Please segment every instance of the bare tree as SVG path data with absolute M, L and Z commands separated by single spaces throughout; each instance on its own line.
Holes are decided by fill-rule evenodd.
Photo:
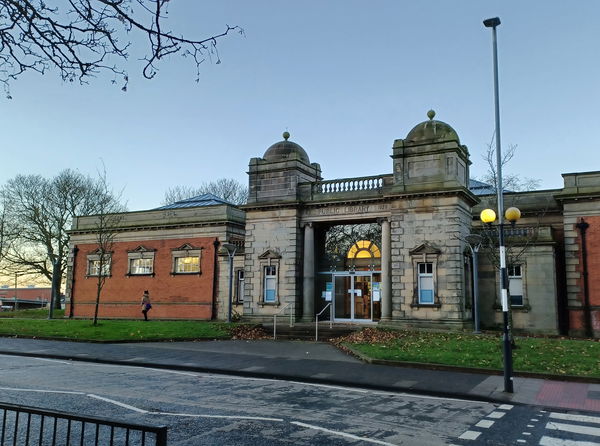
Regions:
M 123 81 L 123 90 L 127 89 L 128 77 L 125 69 L 118 65 L 128 58 L 131 44 L 129 39 L 138 36 L 139 41 L 146 40 L 148 46 L 143 57 L 142 75 L 149 80 L 156 75 L 158 63 L 167 56 L 179 54 L 192 60 L 196 70 L 196 78 L 198 82 L 200 65 L 208 58 L 220 63 L 217 47 L 218 40 L 233 32 L 244 33 L 240 27 L 226 25 L 223 32 L 200 38 L 187 38 L 171 30 L 167 23 L 168 9 L 173 2 L 169 0 L 0 0 L 0 82 L 9 98 L 9 83 L 27 71 L 32 71 L 43 74 L 52 69 L 57 70 L 63 80 L 84 82 L 104 71 L 114 75 L 113 82 L 120 77 Z
M 123 214 L 126 210 L 125 206 L 120 203 L 121 194 L 115 195 L 110 188 L 107 181 L 105 170 L 99 175 L 98 188 L 100 193 L 100 197 L 97 203 L 94 228 L 97 248 L 96 251 L 98 257 L 95 308 L 94 312 L 93 325 L 97 325 L 99 308 L 102 290 L 104 286 L 110 270 L 113 266 L 112 261 L 112 255 L 114 243 L 119 230 L 119 225 L 123 219 Z
M 535 216 L 536 220 L 533 225 L 526 227 L 514 227 L 506 224 L 504 229 L 505 237 L 505 247 L 506 263 L 509 268 L 519 265 L 527 252 L 536 242 L 539 238 L 539 231 L 542 218 L 549 206 L 549 201 Z M 516 144 L 510 144 L 502 154 L 501 162 L 503 191 L 505 191 L 505 207 L 518 205 L 520 195 L 513 192 L 525 192 L 532 191 L 538 188 L 541 180 L 519 176 L 518 174 L 505 173 L 505 167 L 514 157 L 518 147 Z M 479 180 L 491 186 L 492 194 L 480 197 L 482 201 L 487 207 L 496 208 L 497 201 L 498 177 L 496 150 L 492 139 L 483 157 L 488 167 L 488 172 Z M 476 233 L 482 237 L 482 248 L 488 260 L 496 270 L 500 270 L 500 264 L 498 228 L 487 227 L 483 225 Z M 509 337 L 514 348 L 515 344 L 512 330 L 512 310 L 509 304 Z
M 515 144 L 510 144 L 506 150 L 502 154 L 501 164 L 502 168 L 502 180 L 504 190 L 517 192 L 534 190 L 539 188 L 541 181 L 537 179 L 522 177 L 516 174 L 505 173 L 504 168 L 515 156 L 518 146 Z M 496 149 L 492 141 L 487 147 L 486 151 L 482 156 L 486 163 L 488 168 L 487 172 L 478 180 L 490 185 L 496 192 L 498 183 L 498 178 L 496 154 Z
M 162 204 L 166 205 L 172 203 L 208 193 L 210 193 L 224 200 L 237 205 L 247 203 L 248 191 L 246 186 L 234 179 L 222 178 L 215 181 L 202 183 L 199 187 L 181 186 L 176 186 L 167 190 L 163 199 Z
M 7 240 L 4 259 L 10 271 L 41 275 L 52 282 L 54 296 L 59 296 L 62 279 L 66 271 L 69 237 L 67 232 L 70 227 L 72 218 L 79 215 L 88 215 L 96 213 L 104 197 L 100 182 L 71 170 L 66 169 L 50 180 L 38 175 L 19 175 L 8 181 L 2 190 L 5 201 L 5 221 L 3 235 Z M 57 298 L 56 306 L 61 305 Z

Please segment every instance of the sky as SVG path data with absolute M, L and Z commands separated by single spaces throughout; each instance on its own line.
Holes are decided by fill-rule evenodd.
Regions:
M 121 193 L 131 211 L 159 207 L 167 189 L 176 185 L 194 186 L 226 176 L 247 184 L 248 162 L 253 157 L 259 157 L 286 132 L 307 151 L 311 161 L 320 163 L 325 180 L 392 173 L 392 142 L 405 137 L 414 126 L 427 119 L 426 112 L 434 108 L 437 119 L 452 125 L 471 153 L 471 178 L 482 177 L 488 168 L 482 157 L 494 134 L 492 31 L 481 24 L 484 19 L 499 16 L 502 22 L 498 29 L 501 137 L 503 146 L 518 145 L 516 155 L 504 172 L 541 180 L 541 188 L 562 188 L 561 173 L 600 170 L 600 143 L 597 137 L 600 91 L 599 25 L 600 1 L 431 0 L 426 2 L 398 0 L 302 0 L 227 0 L 206 2 L 173 0 L 170 4 L 168 25 L 188 37 L 205 37 L 222 32 L 226 24 L 242 26 L 246 35 L 232 34 L 219 42 L 220 65 L 208 62 L 202 65 L 200 81 L 195 83 L 195 67 L 188 60 L 173 56 L 163 62 L 155 80 L 143 80 L 135 46 L 127 66 L 131 78 L 127 93 L 111 83 L 111 76 L 100 76 L 87 85 L 63 83 L 54 71 L 43 76 L 28 73 L 11 84 L 12 100 L 0 98 L 0 121 L 3 167 L 0 171 L 0 186 L 18 174 L 39 174 L 50 178 L 67 167 L 95 177 L 104 164 L 112 189 Z

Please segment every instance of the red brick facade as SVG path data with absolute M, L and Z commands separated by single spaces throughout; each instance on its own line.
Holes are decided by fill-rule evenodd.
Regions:
M 587 262 L 588 294 L 592 326 L 592 330 L 596 333 L 600 332 L 600 216 L 590 216 L 582 218 L 588 225 L 585 234 L 586 251 Z M 585 305 L 583 259 L 583 250 L 581 233 L 579 229 L 578 232 L 577 242 L 579 247 L 579 262 L 577 269 L 579 276 L 577 283 L 579 290 L 579 300 L 581 304 L 581 309 L 570 308 L 570 326 L 572 330 L 584 331 L 586 325 L 586 319 L 584 309 Z
M 148 318 L 173 319 L 211 319 L 213 315 L 215 252 L 215 237 L 163 239 L 114 243 L 110 276 L 107 278 L 100 297 L 99 318 L 142 318 L 140 301 L 144 290 L 149 290 L 152 306 Z M 72 288 L 73 313 L 75 317 L 93 317 L 95 307 L 97 276 L 88 276 L 88 257 L 98 246 L 91 244 L 80 244 L 75 246 L 75 252 Z M 173 274 L 173 261 L 172 252 L 185 244 L 201 249 L 200 274 Z M 128 253 L 141 246 L 154 252 L 153 275 L 128 275 Z

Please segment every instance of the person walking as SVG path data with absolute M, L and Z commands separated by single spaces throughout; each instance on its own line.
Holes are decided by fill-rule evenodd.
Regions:
M 149 290 L 145 290 L 143 294 L 142 300 L 141 302 L 142 308 L 142 312 L 144 316 L 144 321 L 148 321 L 147 313 L 152 307 L 150 300 L 149 294 Z

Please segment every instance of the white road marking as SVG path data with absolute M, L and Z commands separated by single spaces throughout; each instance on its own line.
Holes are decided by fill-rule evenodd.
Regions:
M 526 443 L 526 440 L 521 439 L 517 439 L 517 443 Z
M 45 358 L 38 357 L 34 357 L 31 359 L 35 359 L 40 361 L 53 362 L 61 364 L 72 365 L 73 363 L 72 361 L 68 361 L 60 360 Z
M 583 422 L 592 423 L 596 423 L 600 424 L 600 417 L 589 416 L 581 415 L 566 414 L 562 413 L 556 413 L 552 412 L 549 416 L 552 418 L 569 421 Z
M 515 406 L 507 404 L 503 404 L 498 407 L 498 409 L 503 410 L 509 410 L 513 408 Z
M 490 420 L 481 420 L 474 426 L 478 427 L 485 428 L 490 428 L 495 422 Z
M 257 417 L 253 416 L 227 415 L 217 415 L 195 414 L 178 413 L 162 412 L 148 412 L 148 414 L 153 415 L 180 416 L 178 417 L 204 418 L 231 419 L 242 420 L 255 420 L 262 421 L 283 422 L 284 420 L 280 418 Z
M 576 433 L 593 436 L 600 436 L 600 428 L 577 425 L 559 423 L 549 422 L 546 425 L 546 429 L 551 430 L 559 430 L 569 432 Z
M 458 439 L 470 440 L 474 440 L 478 438 L 481 434 L 481 432 L 474 431 L 470 431 L 470 430 L 465 432 L 457 438 L 460 438 Z
M 177 371 L 175 370 L 166 369 L 148 368 L 148 370 L 150 370 L 158 372 L 164 372 L 174 374 L 187 376 L 198 377 L 199 375 L 198 373 L 190 372 Z
M 487 415 L 487 417 L 495 419 L 499 419 L 503 417 L 506 413 L 507 412 L 501 412 L 495 411 Z
M 0 390 L 19 391 L 26 392 L 49 393 L 65 394 L 80 395 L 85 395 L 85 392 L 69 391 L 52 390 L 38 389 L 13 388 L 7 387 L 0 387 Z
M 392 443 L 389 443 L 384 441 L 362 437 L 351 434 L 346 433 L 332 430 L 322 427 L 308 424 L 300 422 L 292 421 L 291 424 L 311 429 L 322 431 L 330 434 L 361 441 L 377 444 L 388 446 L 397 446 Z
M 573 440 L 561 439 L 551 437 L 543 436 L 540 440 L 540 446 L 598 446 L 598 442 L 577 441 Z
M 118 401 L 92 394 L 87 394 L 87 396 L 119 406 L 139 413 L 144 413 L 144 414 L 148 413 L 148 411 L 134 407 L 135 406 L 128 405 L 124 403 L 118 402 Z

